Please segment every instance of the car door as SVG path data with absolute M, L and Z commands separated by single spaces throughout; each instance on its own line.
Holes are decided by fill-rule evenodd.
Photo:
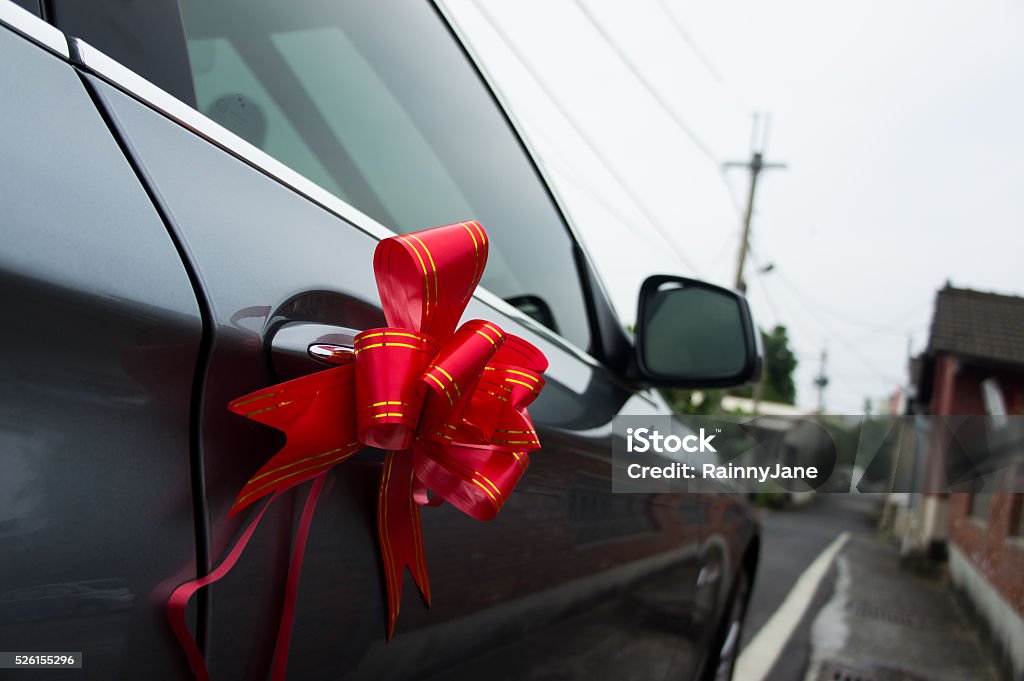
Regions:
M 67 42 L 60 32 L 5 1 L 0 4 L 0 299 L 4 317 L 0 339 L 0 592 L 0 646 L 5 650 L 83 653 L 84 667 L 67 673 L 86 679 L 178 679 L 188 671 L 155 604 L 167 598 L 175 583 L 195 574 L 195 520 L 191 487 L 189 432 L 191 390 L 202 337 L 201 315 L 189 277 L 168 231 L 74 68 L 67 61 Z M 76 608 L 74 594 L 80 582 L 115 580 L 137 597 L 132 606 L 111 613 Z
M 225 519 L 240 486 L 283 444 L 281 434 L 227 412 L 230 399 L 318 366 L 301 351 L 327 334 L 343 337 L 384 323 L 371 268 L 373 248 L 388 229 L 407 230 L 478 217 L 489 228 L 494 249 L 483 284 L 499 293 L 482 291 L 470 304 L 467 316 L 487 319 L 537 345 L 549 357 L 548 386 L 531 410 L 544 444 L 514 495 L 493 523 L 479 523 L 444 505 L 423 515 L 434 605 L 428 612 L 407 584 L 396 638 L 385 643 L 382 573 L 375 528 L 375 502 L 382 452 L 369 450 L 333 470 L 333 487 L 318 509 L 303 573 L 289 670 L 298 678 L 468 678 L 495 666 L 507 679 L 678 673 L 685 679 L 701 659 L 690 608 L 699 565 L 700 505 L 693 497 L 610 494 L 611 420 L 615 415 L 665 412 L 664 404 L 628 385 L 581 347 L 601 347 L 593 297 L 603 295 L 590 279 L 580 250 L 518 138 L 444 23 L 431 7 L 366 3 L 354 10 L 314 3 L 252 17 L 238 4 L 228 20 L 182 4 L 199 108 L 235 127 L 237 133 L 318 177 L 331 193 L 82 44 L 74 43 L 90 88 L 180 243 L 208 315 L 210 342 L 201 389 L 200 493 L 208 516 L 201 543 L 209 560 L 222 555 L 246 518 Z M 270 664 L 298 499 L 287 497 L 272 508 L 237 567 L 198 604 L 207 654 L 215 679 L 258 677 Z M 330 91 L 334 63 L 351 66 Z M 430 50 L 416 52 L 410 35 L 429 43 Z M 444 135 L 467 138 L 454 146 Z

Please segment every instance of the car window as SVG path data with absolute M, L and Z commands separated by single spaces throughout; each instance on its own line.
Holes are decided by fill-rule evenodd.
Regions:
M 190 59 L 196 81 L 202 83 L 204 96 L 197 107 L 204 113 L 252 144 L 265 150 L 290 167 L 301 169 L 305 176 L 341 198 L 350 199 L 298 133 L 295 127 L 262 86 L 259 80 L 248 67 L 229 40 L 222 38 L 190 41 Z
M 569 230 L 511 127 L 441 17 L 428 2 L 365 0 L 355 2 L 240 0 L 212 3 L 201 0 L 182 0 L 181 4 L 199 110 L 398 233 L 475 218 L 484 225 L 492 239 L 491 258 L 482 284 L 585 349 L 590 344 L 586 310 Z

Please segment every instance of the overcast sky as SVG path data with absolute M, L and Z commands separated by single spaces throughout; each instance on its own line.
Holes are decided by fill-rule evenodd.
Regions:
M 742 170 L 722 170 L 722 162 L 749 160 L 753 112 L 772 114 L 765 155 L 790 167 L 761 175 L 746 279 L 752 307 L 761 327 L 785 323 L 800 361 L 796 376 L 799 403 L 812 408 L 817 403 L 813 382 L 822 348 L 829 350 L 827 409 L 843 413 L 862 413 L 865 396 L 877 399 L 905 383 L 908 336 L 916 353 L 925 346 L 935 293 L 949 279 L 957 287 L 1023 294 L 1024 219 L 1024 4 L 1009 0 L 962 2 L 826 2 L 806 0 L 684 2 L 680 0 L 443 0 L 526 133 L 604 277 L 621 317 L 631 323 L 639 284 L 650 273 L 675 272 L 732 285 L 749 176 Z M 759 275 L 757 270 L 770 262 L 775 270 Z

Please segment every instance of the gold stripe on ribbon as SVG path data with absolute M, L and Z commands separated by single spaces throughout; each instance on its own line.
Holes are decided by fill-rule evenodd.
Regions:
M 535 383 L 539 383 L 539 379 L 535 375 L 521 371 L 512 369 L 505 369 L 506 372 L 522 376 Z
M 386 456 L 381 486 L 379 491 L 378 508 L 382 510 L 380 529 L 384 540 L 381 545 L 382 551 L 385 555 L 384 560 L 388 594 L 397 593 L 394 589 L 395 579 L 392 571 L 393 567 L 393 555 L 391 549 L 391 545 L 387 529 L 387 497 L 386 493 L 389 484 L 393 462 L 393 457 L 391 451 Z M 389 614 L 389 625 L 397 619 L 399 604 L 391 602 L 390 596 L 388 600 Z
M 474 280 L 477 280 L 480 276 L 480 256 L 477 238 L 473 230 L 464 222 L 460 225 L 464 227 L 471 237 L 474 247 L 474 254 L 475 258 L 474 267 Z M 472 297 L 472 290 L 467 290 L 465 301 Z
M 482 336 L 488 340 L 492 345 L 496 347 L 497 345 L 496 341 L 495 341 L 489 336 L 479 329 L 474 332 Z
M 349 451 L 340 455 L 279 477 L 255 489 L 240 497 L 235 503 L 236 505 L 244 503 L 245 500 L 287 479 L 319 468 L 330 467 L 342 461 L 353 452 Z
M 426 253 L 431 265 L 430 277 L 432 275 L 434 286 L 434 299 L 436 304 L 440 306 L 439 291 L 439 273 L 431 253 L 427 245 L 415 234 L 409 234 L 408 236 L 418 242 Z
M 494 332 L 499 339 L 504 333 L 498 328 L 487 322 L 482 322 L 483 326 Z
M 489 485 L 499 497 L 503 498 L 501 492 L 497 486 L 490 480 L 488 478 L 478 471 L 474 471 L 473 473 Z
M 289 401 L 284 401 L 277 404 L 262 408 L 249 412 L 245 414 L 246 417 L 250 417 L 254 415 L 270 411 L 287 405 L 293 403 L 293 400 L 287 400 Z
M 269 398 L 278 395 L 282 391 L 278 390 L 262 395 L 260 395 L 243 400 L 234 402 L 233 406 L 237 407 L 257 401 Z
M 536 386 L 514 379 L 506 378 L 506 382 L 511 383 L 518 384 L 527 387 L 528 389 L 535 390 Z
M 404 343 L 386 342 L 379 343 L 373 344 L 366 346 L 356 347 L 353 353 L 358 354 L 363 351 L 380 347 L 402 347 L 419 351 L 426 352 L 423 348 Z
M 488 238 L 485 232 L 480 224 L 474 221 L 470 223 L 476 231 L 480 237 L 483 247 L 486 247 L 488 244 Z
M 457 395 L 461 398 L 461 392 L 457 385 L 455 379 L 442 367 L 438 365 L 435 365 L 431 368 L 436 369 L 446 376 L 451 383 L 455 390 Z
M 371 333 L 361 334 L 356 341 L 357 345 L 366 339 L 385 335 L 394 336 L 398 336 L 412 338 L 426 342 L 423 336 L 411 333 L 387 330 L 388 331 L 382 331 Z
M 446 386 L 437 378 L 433 374 L 429 373 L 425 373 L 424 376 L 430 379 L 436 383 L 440 387 L 451 404 L 453 405 L 454 401 Z
M 488 496 L 491 500 L 493 505 L 497 508 L 497 500 L 489 489 L 484 485 L 480 482 L 475 479 L 470 480 L 483 490 Z
M 416 247 L 405 235 L 396 237 L 398 240 L 408 245 L 416 256 L 420 263 L 424 280 L 424 286 L 426 294 L 425 301 L 425 316 L 429 316 L 431 309 L 429 277 L 426 265 L 419 251 Z
M 260 474 L 250 479 L 250 483 L 303 463 L 331 455 L 347 447 L 356 449 L 360 446 L 358 442 L 352 442 L 347 445 L 340 447 L 315 455 L 309 456 L 275 468 Z
M 410 515 L 417 520 L 412 523 L 417 556 L 417 570 L 418 574 L 417 585 L 421 590 L 424 584 L 428 582 L 426 571 L 426 564 L 423 544 L 422 525 L 418 518 L 419 512 L 418 506 L 415 501 L 412 494 L 409 495 L 410 511 Z M 410 475 L 410 488 L 415 484 L 415 469 L 413 468 Z M 430 599 L 428 594 L 427 598 L 428 604 Z

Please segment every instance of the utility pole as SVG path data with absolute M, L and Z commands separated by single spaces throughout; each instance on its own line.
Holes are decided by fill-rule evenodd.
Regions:
M 752 140 L 752 154 L 750 162 L 725 162 L 725 168 L 739 167 L 746 168 L 750 171 L 751 178 L 742 236 L 739 249 L 734 288 L 741 292 L 745 292 L 746 287 L 743 276 L 746 257 L 749 246 L 750 231 L 757 183 L 760 173 L 767 169 L 783 169 L 787 167 L 785 163 L 772 163 L 764 161 L 764 150 L 770 119 L 766 115 L 763 127 L 759 125 L 761 121 L 760 116 L 755 114 L 754 118 Z
M 814 382 L 818 392 L 818 399 L 817 412 L 819 415 L 823 413 L 825 408 L 824 396 L 825 390 L 829 382 L 829 380 L 826 374 L 827 352 L 824 348 L 821 353 L 819 373 Z
M 767 169 L 786 169 L 786 163 L 770 163 L 763 161 L 767 135 L 770 125 L 770 116 L 766 116 L 762 126 L 760 115 L 754 114 L 751 143 L 752 156 L 750 162 L 726 162 L 724 168 L 741 167 L 746 168 L 750 171 L 751 179 L 741 241 L 740 242 L 734 288 L 745 294 L 746 286 L 743 275 L 746 258 L 749 247 L 750 231 L 757 183 L 760 173 Z M 753 413 L 759 415 L 762 398 L 764 383 L 767 378 L 769 357 L 765 356 L 762 368 L 762 376 L 753 388 Z

